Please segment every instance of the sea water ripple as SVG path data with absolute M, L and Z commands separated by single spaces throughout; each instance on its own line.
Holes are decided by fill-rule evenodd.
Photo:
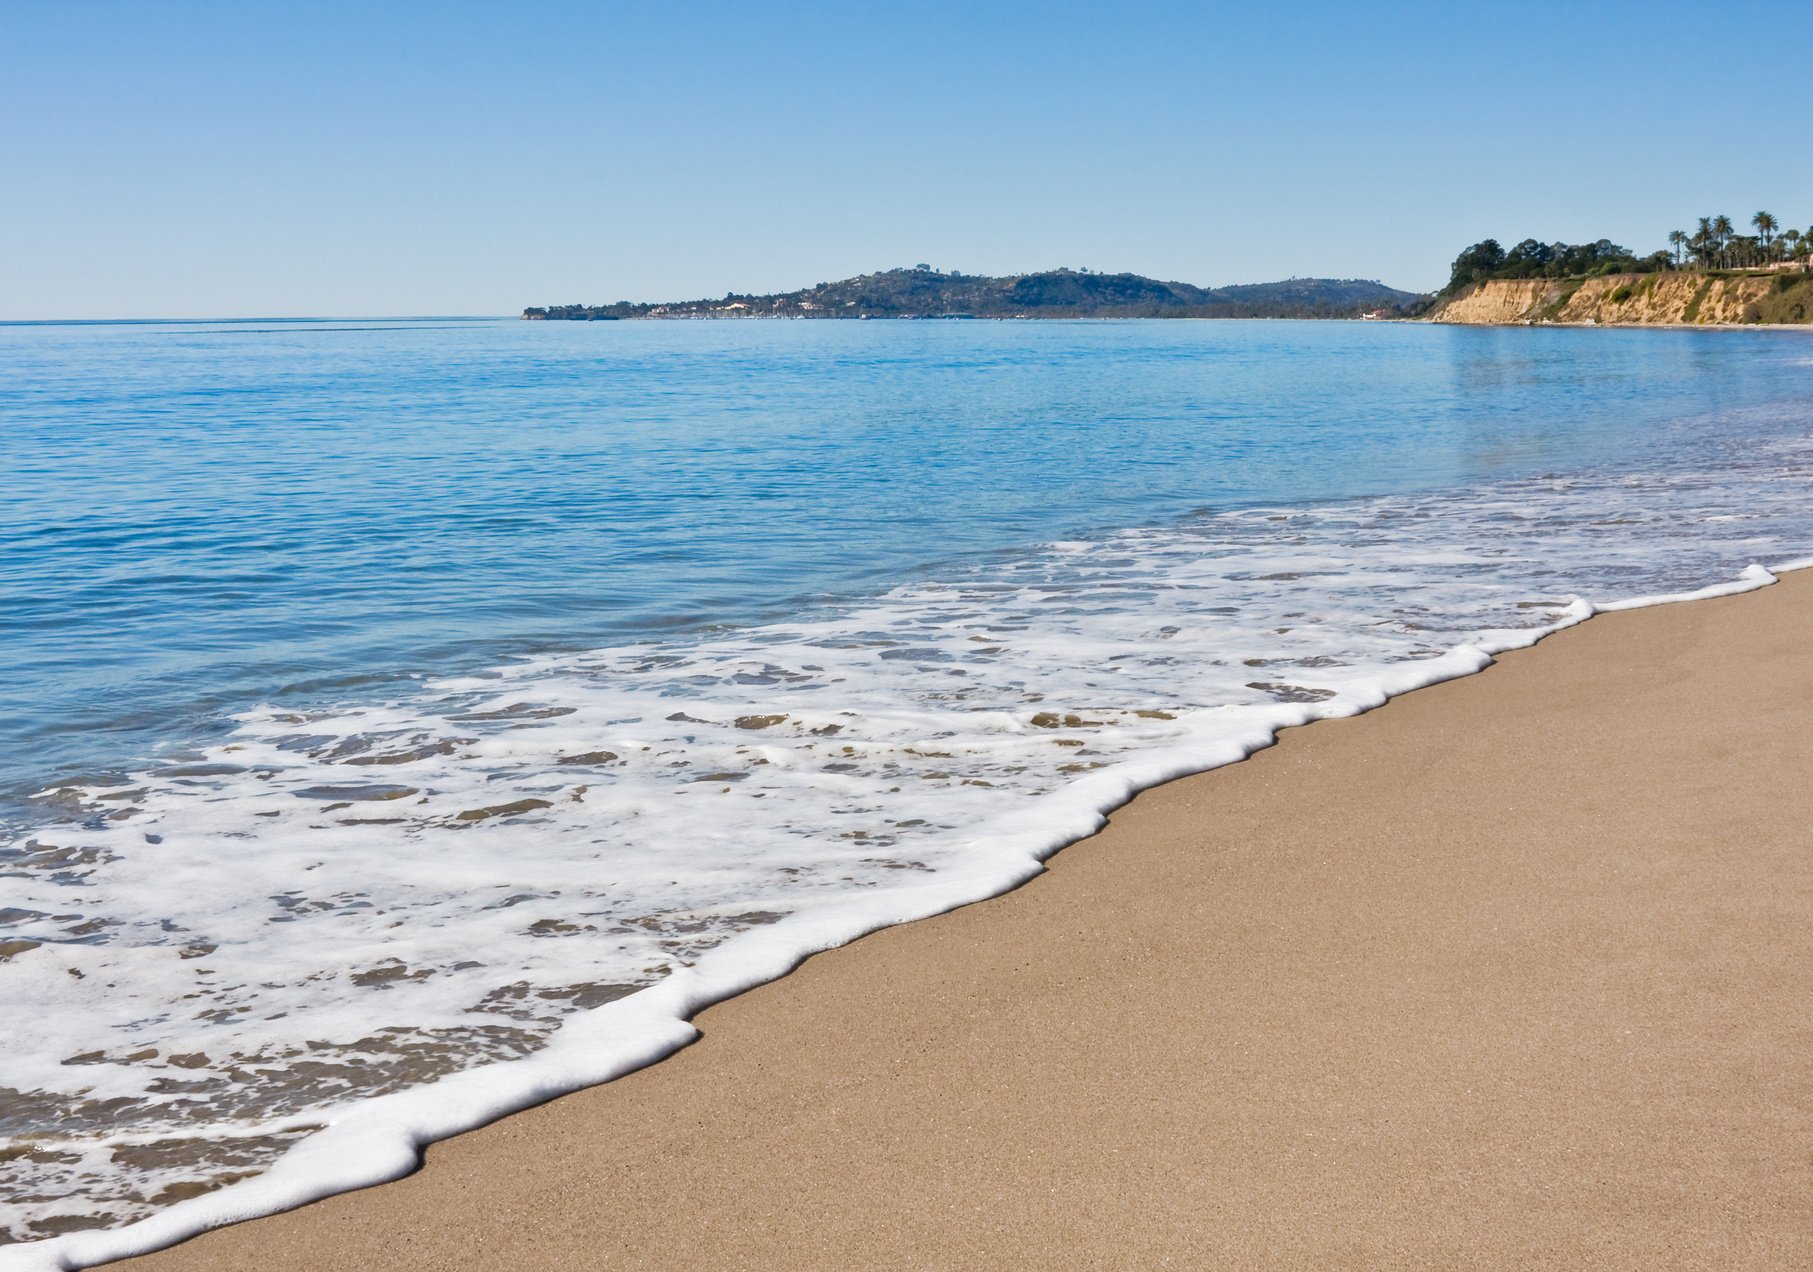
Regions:
M 0 1113 L 0 1228 L 15 1242 L 127 1223 L 250 1178 L 371 1101 L 508 1061 L 533 1063 L 580 1013 L 671 1047 L 656 1018 L 621 1010 L 704 968 L 768 967 L 780 937 L 782 965 L 825 942 L 1009 887 L 1140 785 L 1249 754 L 1289 724 L 1367 709 L 1402 688 L 1478 669 L 1488 655 L 1578 619 L 1599 602 L 1727 583 L 1752 562 L 1779 565 L 1813 547 L 1813 439 L 1798 408 L 1651 465 L 1631 462 L 1391 495 L 1262 504 L 1071 538 L 957 564 L 873 594 L 819 598 L 785 619 L 519 657 L 346 699 L 242 709 L 220 736 L 113 775 L 58 782 L 38 793 L 39 820 L 0 849 L 6 904 L 0 975 L 10 1032 Z M 741 987 L 715 969 L 692 1001 Z

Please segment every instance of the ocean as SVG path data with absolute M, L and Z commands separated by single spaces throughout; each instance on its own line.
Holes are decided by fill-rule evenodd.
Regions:
M 1310 322 L 616 322 L 425 320 L 0 325 L 0 912 L 0 1266 L 86 1264 L 411 1168 L 421 1143 L 655 1059 L 691 1039 L 690 1013 L 861 933 L 1012 888 L 1138 788 L 1246 756 L 1287 726 L 1368 709 L 1392 694 L 1461 674 L 1603 607 L 1756 586 L 1813 555 L 1813 342 L 1804 332 L 1514 329 Z

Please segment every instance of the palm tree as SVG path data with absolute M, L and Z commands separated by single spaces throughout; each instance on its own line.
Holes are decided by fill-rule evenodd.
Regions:
M 1721 253 L 1721 265 L 1725 264 L 1725 259 L 1723 255 L 1734 233 L 1734 226 L 1728 215 L 1720 214 L 1712 220 L 1712 229 L 1717 241 L 1718 248 Z
M 1689 241 L 1689 237 L 1684 231 L 1678 229 L 1669 231 L 1668 241 L 1672 248 L 1676 267 L 1679 268 L 1682 263 L 1686 246 Z
M 1752 216 L 1751 223 L 1757 229 L 1763 256 L 1765 260 L 1770 256 L 1769 249 L 1774 231 L 1779 227 L 1775 217 L 1765 211 L 1759 211 Z
M 1786 260 L 1791 263 L 1798 260 L 1801 253 L 1802 233 L 1798 229 L 1790 228 L 1782 233 L 1779 237 L 1779 241 L 1783 246 L 1783 255 Z
M 1692 252 L 1702 267 L 1710 267 L 1716 248 L 1716 239 L 1712 226 L 1712 220 L 1708 217 L 1699 217 L 1697 230 L 1690 240 Z

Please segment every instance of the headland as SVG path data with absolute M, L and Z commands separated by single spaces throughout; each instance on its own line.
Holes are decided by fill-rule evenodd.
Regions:
M 743 318 L 1002 318 L 1025 319 L 1127 318 L 1338 318 L 1406 316 L 1425 298 L 1374 281 L 1305 278 L 1269 283 L 1208 288 L 1128 274 L 1064 269 L 998 277 L 946 272 L 921 263 L 783 293 L 761 295 L 729 293 L 720 299 L 651 303 L 574 304 L 526 308 L 523 319 L 564 320 Z
M 1751 219 L 1755 234 L 1739 234 L 1731 216 L 1701 216 L 1696 232 L 1670 231 L 1667 246 L 1642 256 L 1607 239 L 1578 244 L 1523 239 L 1507 251 L 1493 238 L 1465 248 L 1453 263 L 1448 284 L 1421 308 L 1431 321 L 1475 325 L 1645 325 L 1692 326 L 1797 325 L 1813 322 L 1813 230 L 1783 229 L 1774 215 L 1759 211 Z
M 1432 321 L 1474 325 L 1540 324 L 1717 326 L 1798 325 L 1813 322 L 1813 274 L 1781 271 L 1725 271 L 1603 275 L 1563 279 L 1493 279 L 1470 284 L 1445 300 L 1430 314 Z

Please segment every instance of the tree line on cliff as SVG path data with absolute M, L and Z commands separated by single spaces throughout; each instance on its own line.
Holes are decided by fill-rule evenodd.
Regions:
M 1440 294 L 1447 297 L 1467 286 L 1490 279 L 1574 278 L 1621 273 L 1646 273 L 1691 269 L 1699 271 L 1766 268 L 1796 265 L 1813 270 L 1813 230 L 1782 229 L 1776 216 L 1759 210 L 1750 220 L 1755 233 L 1741 236 L 1729 215 L 1699 217 L 1696 231 L 1673 230 L 1667 237 L 1669 245 L 1641 257 L 1605 238 L 1588 244 L 1546 243 L 1526 238 L 1507 251 L 1493 238 L 1469 246 L 1454 260 L 1449 281 Z

